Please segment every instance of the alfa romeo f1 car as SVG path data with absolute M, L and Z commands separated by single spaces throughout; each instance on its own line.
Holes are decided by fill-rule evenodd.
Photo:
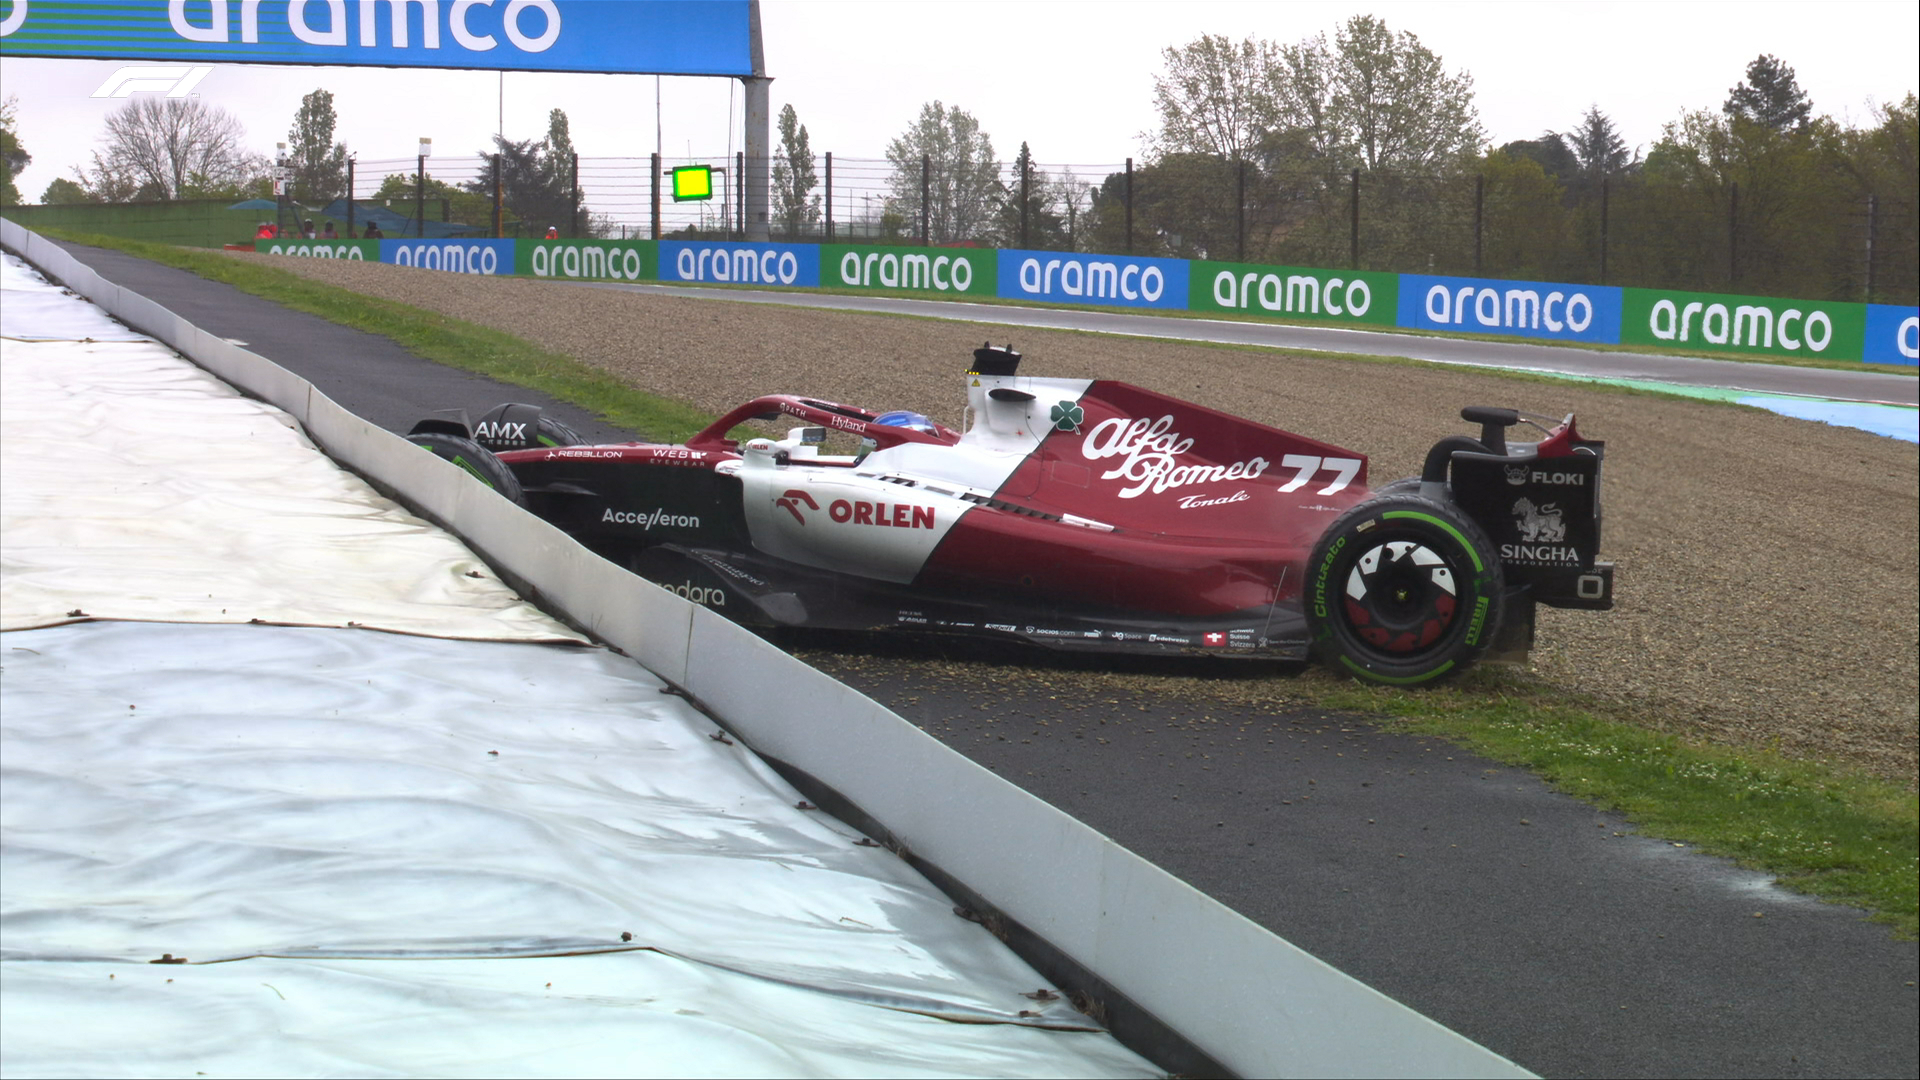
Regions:
M 1508 408 L 1464 408 L 1479 436 L 1447 435 L 1432 446 L 1420 476 L 1371 488 L 1364 455 L 1122 383 L 1020 376 L 1018 352 L 978 348 L 966 373 L 967 420 L 959 432 L 912 413 L 883 413 L 787 393 L 755 397 L 683 443 L 590 445 L 531 405 L 502 405 L 471 425 L 464 419 L 425 419 L 409 437 L 459 464 L 594 550 L 669 590 L 747 625 L 980 634 L 1060 648 L 1321 660 L 1369 681 L 1411 685 L 1459 673 L 1488 652 L 1523 653 L 1532 643 L 1535 604 L 1604 611 L 1612 606 L 1613 565 L 1600 561 L 1602 442 L 1582 438 L 1572 417 L 1542 423 Z M 792 424 L 785 437 L 729 438 L 753 420 Z M 1536 443 L 1508 442 L 1508 430 L 1525 421 L 1542 431 Z

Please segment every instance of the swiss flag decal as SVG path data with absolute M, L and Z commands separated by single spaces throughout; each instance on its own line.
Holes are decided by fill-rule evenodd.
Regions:
M 1203 637 L 1203 644 L 1207 646 L 1224 646 L 1227 641 L 1227 635 L 1221 632 L 1208 632 Z

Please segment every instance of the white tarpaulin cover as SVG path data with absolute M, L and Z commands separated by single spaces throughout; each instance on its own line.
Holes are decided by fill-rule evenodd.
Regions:
M 327 463 L 274 409 L 240 397 L 154 344 L 43 343 L 0 340 L 0 600 L 12 631 L 0 636 L 0 1072 L 9 1075 L 411 1075 L 1155 1075 L 1158 1071 L 1043 991 L 1042 979 L 893 854 L 800 802 L 798 794 L 651 674 L 618 654 L 574 645 L 434 638 L 564 639 L 572 635 L 503 589 L 468 551 Z M 14 618 L 21 611 L 84 610 L 97 621 L 51 626 L 67 618 Z M 320 626 L 403 628 L 416 636 Z
M 400 507 L 320 453 L 278 408 L 245 398 L 163 345 L 149 341 L 24 341 L 7 337 L 0 381 L 0 629 L 48 626 L 83 618 L 356 626 L 449 637 L 498 640 L 584 640 L 516 596 L 457 540 Z M 14 288 L 26 270 L 9 255 L 0 306 L 12 313 L 18 296 L 52 296 L 66 306 L 104 314 L 78 298 Z

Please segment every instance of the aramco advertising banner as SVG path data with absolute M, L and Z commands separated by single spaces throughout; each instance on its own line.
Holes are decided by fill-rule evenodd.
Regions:
M 612 281 L 658 280 L 658 242 L 650 240 L 523 240 L 517 242 L 513 272 L 521 275 L 549 278 Z
M 997 295 L 997 252 L 991 249 L 965 248 L 922 248 L 827 244 L 820 247 L 823 286 L 883 291 L 899 290 L 993 297 Z
M 0 21 L 0 54 L 14 56 L 300 65 L 410 67 L 563 72 L 751 76 L 749 0 L 455 0 L 451 3 L 358 0 L 14 0 Z
M 1394 326 L 1398 315 L 1399 275 L 1390 274 L 1200 261 L 1191 264 L 1189 310 L 1264 315 Z
M 1175 259 L 1000 249 L 997 254 L 1000 298 L 1060 303 L 1143 308 L 1186 309 L 1188 301 L 1188 261 Z
M 966 248 L 661 240 L 509 240 L 507 239 L 257 240 L 255 251 L 289 256 L 373 261 L 470 274 L 509 274 L 562 280 L 683 282 L 791 288 L 832 288 L 933 297 L 982 297 L 1103 307 L 1150 308 L 1529 338 L 1915 365 L 1920 362 L 1920 308 L 1535 282 L 1394 274 L 1114 255 Z
M 1399 277 L 1398 327 L 1611 344 L 1620 341 L 1622 303 L 1620 288 L 1519 281 L 1441 277 L 1407 274 Z
M 377 262 L 381 261 L 379 240 L 335 240 L 284 240 L 256 241 L 255 252 L 267 254 Z
M 1857 304 L 1626 288 L 1620 340 L 1623 344 L 1682 347 L 1692 350 L 1763 353 L 1785 356 L 1860 359 L 1865 337 L 1865 305 Z
M 1888 305 L 1867 305 L 1863 359 L 1873 363 L 1913 365 L 1920 364 L 1920 307 L 1900 307 Z
M 820 246 L 811 244 L 687 241 L 663 241 L 659 241 L 658 280 L 672 281 L 816 288 L 820 285 Z

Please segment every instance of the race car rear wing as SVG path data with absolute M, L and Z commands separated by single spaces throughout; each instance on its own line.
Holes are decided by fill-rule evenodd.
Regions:
M 1507 443 L 1505 430 L 1526 419 L 1515 410 L 1472 407 L 1462 410 L 1462 418 L 1483 425 L 1480 439 L 1452 435 L 1435 444 L 1428 456 L 1422 478 L 1423 489 L 1436 483 L 1448 485 L 1448 495 L 1486 531 L 1501 559 L 1508 588 L 1521 587 L 1532 600 L 1555 607 L 1608 611 L 1613 605 L 1613 564 L 1598 560 L 1602 520 L 1600 488 L 1605 442 L 1581 438 L 1572 414 L 1551 428 L 1539 443 Z

